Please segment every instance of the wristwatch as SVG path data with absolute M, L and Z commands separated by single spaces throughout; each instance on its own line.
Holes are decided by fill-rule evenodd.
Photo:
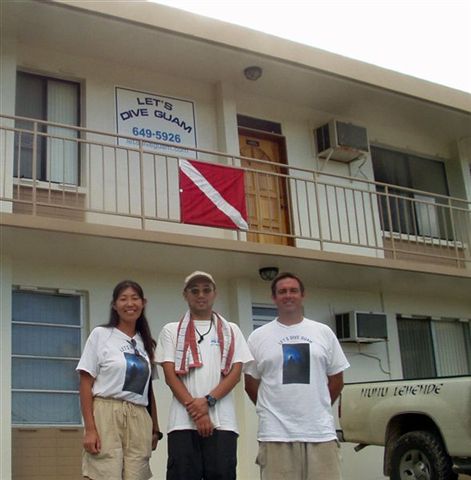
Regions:
M 163 434 L 162 432 L 157 430 L 153 430 L 153 435 L 157 435 L 157 439 L 160 440 L 163 438 Z
M 217 399 L 209 394 L 205 396 L 206 399 L 209 407 L 214 407 L 216 405 Z

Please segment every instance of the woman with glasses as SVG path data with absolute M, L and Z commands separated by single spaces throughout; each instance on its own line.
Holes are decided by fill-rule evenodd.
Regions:
M 135 282 L 127 280 L 121 282 L 114 288 L 111 305 L 109 322 L 105 325 L 97 327 L 92 331 L 87 341 L 77 368 L 80 375 L 80 396 L 81 408 L 84 421 L 84 430 L 82 472 L 84 477 L 93 480 L 148 480 L 152 475 L 149 465 L 150 455 L 163 435 L 159 430 L 155 400 L 150 380 L 156 377 L 154 359 L 155 341 L 152 337 L 145 313 L 146 300 L 142 288 Z

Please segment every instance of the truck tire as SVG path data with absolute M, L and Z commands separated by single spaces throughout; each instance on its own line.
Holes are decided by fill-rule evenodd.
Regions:
M 457 475 L 453 473 L 451 459 L 447 454 L 441 441 L 435 434 L 425 431 L 413 431 L 405 434 L 400 437 L 393 448 L 391 459 L 391 480 L 453 480 L 457 479 Z

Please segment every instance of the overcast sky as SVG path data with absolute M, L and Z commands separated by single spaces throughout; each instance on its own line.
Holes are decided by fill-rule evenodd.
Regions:
M 471 93 L 471 0 L 320 0 L 291 1 L 261 0 L 192 0 L 150 0 L 251 28 L 343 55 Z

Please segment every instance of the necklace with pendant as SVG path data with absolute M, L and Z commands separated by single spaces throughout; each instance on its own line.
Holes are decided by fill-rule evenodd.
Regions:
M 213 322 L 213 321 L 211 318 L 209 328 L 204 334 L 200 333 L 195 324 L 195 330 L 199 336 L 199 338 L 197 342 L 199 344 L 203 342 L 205 336 L 209 334 L 212 328 Z

